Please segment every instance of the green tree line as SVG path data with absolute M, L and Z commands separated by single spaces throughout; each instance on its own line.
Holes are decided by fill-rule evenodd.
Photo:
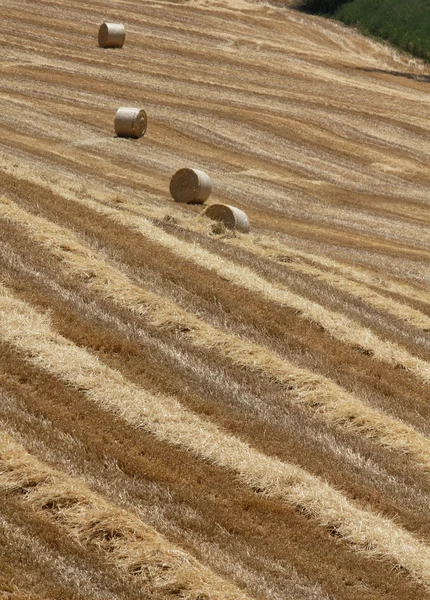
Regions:
M 322 14 L 336 18 L 349 25 L 356 25 L 365 33 L 388 40 L 399 47 L 410 52 L 419 57 L 430 60 L 430 0 L 302 0 L 299 6 L 300 10 L 315 14 Z
M 314 14 L 332 14 L 343 4 L 349 0 L 303 0 L 299 5 L 299 7 L 302 11 L 307 12 Z

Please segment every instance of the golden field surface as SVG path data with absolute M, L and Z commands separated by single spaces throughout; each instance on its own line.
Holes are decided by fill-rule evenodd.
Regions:
M 274 5 L 244 0 L 2 0 L 0 187 L 0 598 L 36 600 L 422 600 L 430 597 L 430 141 L 430 67 L 336 23 L 296 12 L 280 1 Z M 247 212 L 253 229 L 249 235 L 232 232 L 201 215 L 203 206 L 175 204 L 168 191 L 171 175 L 184 166 L 208 172 L 215 186 L 207 204 L 228 203 Z M 148 116 L 148 133 L 138 141 L 115 137 L 112 120 L 119 106 L 144 107 Z M 97 29 L 104 20 L 125 23 L 127 35 L 123 49 L 102 49 L 97 46 Z

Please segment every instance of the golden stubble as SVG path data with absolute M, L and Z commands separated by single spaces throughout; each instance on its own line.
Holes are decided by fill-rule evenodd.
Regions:
M 426 290 L 397 279 L 390 278 L 386 272 L 371 270 L 362 266 L 347 264 L 320 254 L 306 252 L 279 240 L 279 236 L 262 232 L 254 233 L 247 235 L 236 234 L 216 237 L 218 242 L 240 248 L 253 255 L 273 261 L 285 269 L 308 275 L 341 289 L 345 292 L 419 329 L 427 330 L 429 325 L 429 317 L 420 311 L 407 305 L 410 300 L 430 305 L 430 293 Z M 159 220 L 166 218 L 175 222 L 179 228 L 205 235 L 211 235 L 211 222 L 207 219 L 184 213 L 183 207 L 172 203 L 167 212 L 164 206 L 159 206 L 151 200 L 140 199 L 139 203 L 131 202 L 121 195 L 110 196 L 108 188 L 104 189 L 101 184 L 97 190 L 86 190 L 85 196 L 88 201 L 103 205 L 120 205 L 120 211 L 135 216 Z M 47 189 L 65 199 L 85 204 L 82 194 L 82 184 L 78 184 L 70 180 L 62 181 L 61 185 L 53 181 L 47 181 L 48 174 L 42 178 L 34 170 L 14 164 L 10 170 L 22 179 Z M 395 294 L 403 299 L 399 302 L 384 294 Z M 1 158 L 4 164 L 11 162 L 10 158 L 3 154 Z M 94 205 L 90 207 L 95 210 Z
M 79 278 L 82 283 L 102 297 L 146 318 L 154 325 L 165 328 L 173 328 L 195 346 L 213 350 L 234 363 L 273 379 L 287 388 L 286 401 L 291 399 L 327 422 L 367 436 L 377 443 L 400 452 L 406 452 L 427 471 L 430 467 L 430 441 L 412 427 L 382 411 L 373 408 L 329 379 L 286 361 L 265 347 L 213 326 L 204 321 L 167 298 L 135 284 L 127 275 L 111 264 L 99 253 L 82 244 L 72 232 L 51 222 L 24 211 L 11 201 L 3 200 L 0 204 L 0 215 L 20 224 L 35 240 L 60 260 L 66 273 Z
M 247 250 L 254 255 L 262 257 L 282 265 L 285 270 L 303 274 L 330 285 L 334 288 L 333 293 L 337 289 L 343 292 L 418 329 L 430 332 L 430 317 L 418 310 L 411 307 L 404 302 L 399 302 L 374 290 L 370 286 L 379 287 L 385 291 L 400 294 L 406 299 L 413 299 L 423 302 L 430 303 L 430 295 L 408 286 L 391 281 L 387 281 L 373 274 L 373 276 L 361 270 L 352 268 L 325 257 L 297 250 L 285 244 L 275 242 L 264 236 L 259 236 L 261 240 L 248 242 L 244 236 L 225 239 L 227 244 Z
M 172 544 L 168 540 L 129 511 L 115 505 L 95 493 L 83 482 L 51 467 L 32 456 L 9 435 L 0 432 L 0 489 L 11 492 L 20 492 L 19 498 L 34 510 L 57 522 L 66 533 L 85 547 L 101 551 L 107 560 L 136 577 L 140 577 L 160 592 L 168 594 L 173 589 L 181 589 L 181 597 L 191 600 L 197 600 L 203 597 L 215 600 L 246 600 L 247 596 L 234 586 L 216 575 L 191 556 Z
M 295 310 L 308 320 L 317 324 L 327 331 L 331 336 L 339 341 L 370 352 L 376 358 L 394 366 L 400 366 L 409 370 L 424 382 L 428 382 L 430 378 L 430 364 L 423 360 L 414 356 L 397 344 L 392 342 L 381 339 L 368 329 L 361 326 L 343 314 L 331 311 L 318 304 L 291 292 L 286 288 L 264 279 L 249 268 L 241 266 L 208 251 L 196 243 L 189 243 L 179 239 L 165 232 L 147 220 L 133 218 L 123 213 L 116 212 L 115 220 L 137 231 L 152 241 L 160 244 L 176 255 L 193 262 L 203 268 L 214 272 L 233 284 L 258 294 L 267 300 Z
M 15 296 L 4 286 L 0 284 L 0 338 L 22 352 L 29 361 L 83 392 L 88 399 L 102 409 L 120 416 L 132 426 L 145 429 L 164 442 L 179 446 L 202 459 L 235 472 L 241 481 L 256 491 L 300 508 L 319 523 L 350 543 L 350 548 L 375 557 L 383 557 L 407 570 L 416 580 L 430 587 L 430 548 L 410 533 L 387 518 L 362 509 L 324 481 L 297 466 L 266 455 L 184 407 L 172 397 L 152 394 L 125 379 L 119 372 L 108 367 L 87 351 L 78 347 L 54 331 L 47 316 L 38 312 Z
M 207 250 L 197 243 L 186 242 L 164 231 L 145 218 L 120 211 L 85 198 L 82 203 L 99 213 L 142 235 L 146 238 L 162 246 L 183 259 L 190 261 L 207 270 L 214 272 L 219 276 L 237 286 L 258 294 L 266 300 L 295 310 L 305 318 L 326 330 L 334 339 L 371 353 L 373 357 L 393 366 L 399 366 L 408 370 L 425 383 L 430 382 L 430 364 L 409 352 L 398 344 L 387 340 L 382 340 L 369 329 L 362 326 L 343 314 L 335 312 L 290 291 L 284 286 L 268 281 L 247 267 L 239 265 Z M 8 216 L 7 201 L 1 200 L 1 210 L 3 215 Z

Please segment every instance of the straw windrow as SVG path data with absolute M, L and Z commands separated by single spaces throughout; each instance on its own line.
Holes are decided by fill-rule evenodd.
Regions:
M 170 300 L 133 283 L 126 274 L 110 264 L 101 255 L 82 244 L 72 232 L 53 223 L 24 211 L 11 201 L 2 198 L 0 202 L 0 215 L 18 223 L 30 233 L 33 238 L 61 260 L 66 270 L 100 295 L 138 314 L 142 314 L 154 324 L 163 327 L 173 327 L 194 345 L 212 349 L 233 362 L 271 378 L 288 387 L 288 396 L 328 422 L 363 434 L 386 447 L 410 454 L 414 460 L 428 471 L 430 467 L 430 441 L 412 427 L 382 411 L 373 408 L 329 379 L 299 367 L 281 358 L 266 348 L 223 330 L 216 328 L 182 308 Z
M 141 579 L 157 590 L 167 592 L 176 588 L 181 590 L 181 597 L 188 600 L 197 600 L 203 597 L 213 600 L 246 600 L 247 596 L 234 586 L 216 575 L 184 551 L 176 547 L 151 527 L 144 523 L 129 511 L 119 508 L 92 491 L 81 481 L 51 467 L 32 456 L 9 435 L 0 432 L 0 490 L 7 491 L 31 506 L 33 510 L 60 524 L 65 533 L 93 551 L 97 548 L 110 563 Z
M 118 372 L 106 366 L 85 350 L 76 346 L 53 330 L 48 317 L 36 311 L 13 295 L 1 284 L 0 289 L 0 338 L 23 352 L 29 361 L 85 393 L 86 397 L 102 409 L 117 414 L 133 426 L 148 430 L 161 440 L 181 447 L 199 457 L 236 473 L 241 481 L 259 492 L 297 507 L 350 543 L 352 549 L 386 559 L 410 572 L 417 581 L 430 587 L 430 549 L 413 535 L 386 518 L 360 508 L 324 481 L 296 466 L 266 455 L 187 409 L 171 397 L 153 394 L 129 382 Z
M 382 340 L 369 329 L 363 327 L 345 315 L 330 310 L 312 301 L 291 292 L 285 287 L 266 280 L 250 269 L 239 265 L 207 250 L 198 244 L 186 242 L 164 231 L 145 218 L 119 211 L 86 198 L 82 203 L 99 213 L 142 235 L 167 249 L 174 254 L 216 274 L 235 285 L 260 295 L 266 300 L 295 310 L 308 320 L 317 324 L 339 341 L 370 353 L 373 357 L 395 367 L 399 366 L 408 370 L 426 384 L 430 379 L 430 364 L 409 352 L 398 344 L 387 340 Z
M 1 91 L 0 190 L 0 258 L 0 386 L 0 595 L 11 599 L 136 600 L 208 600 L 212 597 L 240 599 L 242 589 L 256 600 L 429 600 L 430 492 L 429 362 L 430 280 L 428 66 L 337 23 L 285 8 L 285 3 L 252 0 L 121 2 L 107 15 L 106 0 L 27 0 L 23 3 L 4 1 Z M 184 166 L 204 171 L 214 182 L 212 202 L 238 207 L 250 217 L 250 234 L 232 234 L 202 216 L 200 207 L 174 202 L 169 192 L 169 177 Z M 145 108 L 152 125 L 144 139 L 132 141 L 114 136 L 114 114 L 119 106 Z M 122 50 L 97 47 L 97 30 L 103 19 L 124 24 L 130 38 Z M 16 486 L 1 487 L 13 470 L 2 462 L 5 432 L 41 462 L 16 449 Z M 152 542 L 147 523 L 166 537 L 160 551 L 148 555 Z

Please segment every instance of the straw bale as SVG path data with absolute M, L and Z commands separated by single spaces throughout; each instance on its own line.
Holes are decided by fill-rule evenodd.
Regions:
M 117 23 L 109 23 L 103 22 L 99 29 L 98 36 L 98 43 L 100 47 L 105 48 L 120 48 L 124 45 L 125 39 L 125 28 L 123 24 Z
M 146 113 L 143 109 L 128 107 L 120 107 L 117 111 L 115 116 L 114 125 L 117 136 L 122 137 L 140 138 L 145 134 L 147 127 L 147 117 Z
M 210 177 L 202 171 L 196 169 L 184 168 L 176 172 L 171 179 L 170 184 L 170 193 L 176 202 L 189 203 L 204 203 L 208 198 L 212 190 L 212 183 Z
M 228 228 L 237 230 L 244 233 L 248 233 L 250 229 L 249 221 L 247 216 L 244 212 L 237 208 L 229 205 L 221 204 L 214 204 L 205 209 L 204 214 L 211 219 L 223 223 Z

